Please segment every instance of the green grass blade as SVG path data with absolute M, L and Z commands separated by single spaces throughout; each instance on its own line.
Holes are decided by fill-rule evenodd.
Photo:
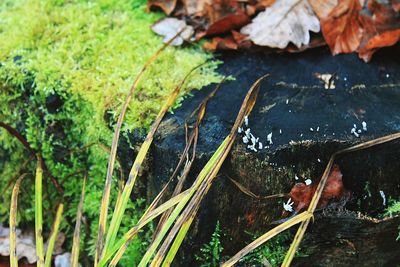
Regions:
M 37 263 L 37 267 L 44 267 L 44 248 L 43 243 L 42 212 L 42 183 L 43 171 L 41 165 L 42 160 L 40 155 L 38 155 L 38 161 L 36 170 L 35 183 L 35 226 L 36 248 L 36 253 L 38 258 Z
M 150 211 L 145 213 L 136 225 L 129 230 L 108 252 L 101 260 L 98 265 L 103 267 L 116 251 L 117 253 L 112 260 L 109 266 L 116 266 L 116 265 L 122 256 L 130 242 L 135 236 L 140 229 L 155 218 L 181 201 L 184 197 L 188 195 L 189 189 L 170 199 L 158 207 Z
M 63 211 L 64 206 L 63 204 L 59 204 L 57 210 L 55 220 L 53 224 L 52 229 L 50 236 L 46 253 L 45 262 L 45 267 L 49 267 L 51 266 L 52 258 L 52 254 L 54 249 L 54 245 L 57 237 Z
M 10 219 L 9 223 L 10 227 L 10 267 L 18 267 L 17 247 L 16 240 L 17 242 L 17 236 L 16 232 L 17 224 L 16 219 L 17 221 L 17 214 L 18 196 L 20 188 L 21 183 L 23 179 L 27 174 L 24 174 L 18 178 L 13 189 L 12 194 L 10 210 Z
M 74 231 L 73 242 L 71 254 L 71 267 L 78 267 L 79 254 L 80 244 L 80 232 L 82 216 L 82 212 L 85 193 L 86 182 L 87 180 L 87 176 L 85 175 L 82 186 L 82 188 L 80 200 L 77 211 L 75 228 Z
M 228 137 L 223 142 L 218 148 L 211 158 L 207 163 L 198 176 L 193 186 L 189 189 L 189 193 L 175 208 L 171 214 L 150 246 L 147 250 L 140 263 L 139 262 L 139 267 L 143 267 L 147 266 L 147 265 L 155 251 L 172 225 L 175 220 L 179 215 L 185 206 L 207 176 L 218 159 L 226 146 L 228 142 Z
M 106 231 L 107 225 L 107 217 L 108 213 L 109 201 L 111 189 L 111 184 L 114 168 L 118 143 L 120 132 L 125 115 L 132 97 L 144 73 L 149 66 L 154 62 L 161 52 L 171 44 L 179 35 L 183 31 L 180 31 L 172 38 L 159 49 L 150 57 L 136 77 L 134 82 L 129 91 L 121 110 L 114 133 L 112 143 L 108 164 L 105 185 L 102 198 L 100 211 L 99 224 L 98 234 L 96 247 L 95 260 L 95 265 L 96 267 L 100 256 L 101 257 L 104 244 L 104 236 Z
M 140 148 L 136 158 L 129 174 L 128 180 L 121 195 L 116 204 L 107 235 L 104 247 L 103 256 L 109 250 L 114 243 L 128 202 L 134 185 L 141 166 L 146 156 L 151 144 L 153 140 L 154 135 L 160 124 L 162 119 L 166 113 L 173 104 L 178 96 L 180 91 L 187 79 L 193 71 L 205 64 L 204 63 L 197 66 L 191 70 L 169 96 L 167 100 L 164 104 L 157 116 L 155 121 L 152 126 L 145 140 Z
M 230 133 L 226 138 L 226 142 L 218 156 L 214 161 L 205 178 L 201 181 L 201 185 L 182 214 L 181 215 L 168 235 L 163 244 L 155 256 L 151 266 L 159 266 L 164 259 L 164 258 L 167 253 L 168 257 L 166 265 L 172 261 L 184 238 L 200 206 L 201 201 L 208 191 L 212 183 L 219 171 L 233 144 L 234 143 L 238 127 L 243 123 L 244 117 L 250 113 L 255 104 L 259 90 L 260 82 L 268 75 L 265 75 L 258 79 L 252 86 L 247 93 Z M 169 252 L 168 248 L 173 240 L 174 242 Z M 178 238 L 175 238 L 176 234 Z

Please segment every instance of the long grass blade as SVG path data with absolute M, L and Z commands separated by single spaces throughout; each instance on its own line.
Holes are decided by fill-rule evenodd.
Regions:
M 243 257 L 272 238 L 280 233 L 297 224 L 306 220 L 310 219 L 313 215 L 308 211 L 304 211 L 272 229 L 261 236 L 252 242 L 236 254 L 230 259 L 226 262 L 221 265 L 221 267 L 228 267 L 232 266 L 236 263 Z
M 249 90 L 244 100 L 234 124 L 229 135 L 226 138 L 212 158 L 211 164 L 204 173 L 204 177 L 199 181 L 199 185 L 195 190 L 198 192 L 193 192 L 191 201 L 189 198 L 183 204 L 183 208 L 189 200 L 190 202 L 173 227 L 159 250 L 153 260 L 151 266 L 159 266 L 168 252 L 168 249 L 171 243 L 174 239 L 177 233 L 179 238 L 177 238 L 172 246 L 173 252 L 169 253 L 170 257 L 166 260 L 172 263 L 173 258 L 189 228 L 192 221 L 191 217 L 194 217 L 202 199 L 207 192 L 229 152 L 234 142 L 238 127 L 243 123 L 244 117 L 250 113 L 255 104 L 259 90 L 260 82 L 269 75 L 265 75 L 257 80 Z M 150 259 L 151 255 L 147 255 L 147 258 L 143 257 L 141 264 L 145 265 Z M 153 249 L 155 250 L 158 244 L 154 244 Z M 169 230 L 170 225 L 166 225 L 168 228 Z M 199 173 L 202 174 L 204 169 Z M 176 217 L 171 219 L 175 220 Z
M 9 223 L 10 227 L 10 267 L 18 267 L 17 246 L 17 236 L 16 232 L 17 224 L 17 214 L 18 196 L 20 188 L 21 183 L 23 179 L 27 174 L 22 174 L 17 180 L 14 186 L 12 193 L 10 212 L 10 219 Z
M 80 200 L 77 211 L 75 228 L 74 231 L 73 242 L 71 254 L 71 267 L 78 267 L 79 258 L 80 242 L 80 232 L 82 216 L 83 205 L 85 194 L 85 192 L 87 177 L 85 174 L 83 181 L 81 195 Z
M 118 118 L 113 137 L 111 149 L 108 164 L 105 185 L 103 193 L 100 211 L 99 224 L 98 234 L 97 239 L 95 259 L 95 265 L 96 267 L 100 256 L 101 256 L 104 244 L 104 237 L 107 226 L 107 219 L 111 186 L 111 184 L 114 168 L 120 132 L 124 118 L 130 102 L 135 91 L 143 75 L 146 70 L 155 60 L 180 34 L 184 30 L 182 29 L 172 38 L 166 43 L 149 58 L 141 70 L 136 77 L 131 87 L 123 105 L 120 114 Z
M 53 224 L 51 233 L 49 239 L 48 245 L 46 253 L 45 262 L 45 267 L 51 267 L 53 248 L 54 250 L 54 245 L 57 237 L 63 211 L 64 206 L 63 204 L 59 204 L 57 210 L 55 220 Z
M 122 256 L 131 241 L 136 235 L 139 230 L 144 226 L 155 218 L 181 201 L 184 197 L 188 195 L 189 190 L 187 190 L 170 199 L 158 207 L 150 211 L 145 213 L 135 226 L 130 229 L 119 241 L 115 243 L 111 249 L 106 253 L 99 263 L 99 266 L 104 266 L 113 255 L 116 251 L 117 253 L 112 260 L 109 266 L 116 266 L 116 265 Z
M 390 135 L 384 136 L 376 139 L 361 143 L 357 145 L 341 150 L 333 154 L 330 159 L 327 165 L 320 181 L 311 201 L 309 206 L 308 211 L 313 214 L 320 198 L 330 172 L 331 168 L 336 157 L 341 154 L 353 152 L 365 149 L 381 144 L 395 140 L 400 138 L 400 133 L 396 133 Z M 311 219 L 308 219 L 302 222 L 286 255 L 284 260 L 282 266 L 290 266 L 293 259 L 302 239 L 303 238 L 309 223 Z
M 183 163 L 185 158 L 188 159 L 189 153 L 190 148 L 192 147 L 192 155 L 190 159 L 186 163 L 182 171 L 182 173 L 176 186 L 172 194 L 172 198 L 177 195 L 181 192 L 185 181 L 191 169 L 191 167 L 195 159 L 197 145 L 199 132 L 199 127 L 204 117 L 206 110 L 207 105 L 209 100 L 214 96 L 221 86 L 225 81 L 227 77 L 224 77 L 221 81 L 215 88 L 199 105 L 192 113 L 189 117 L 189 119 L 193 117 L 197 111 L 197 118 L 194 127 L 193 131 L 191 133 L 189 138 L 187 138 L 188 127 L 185 123 L 186 135 L 186 145 L 184 150 L 176 167 L 167 184 L 176 176 L 180 168 Z M 164 223 L 171 213 L 173 209 L 171 209 L 162 214 L 153 236 L 157 236 Z
M 38 161 L 36 170 L 35 183 L 35 226 L 36 248 L 36 253 L 38 258 L 37 263 L 37 267 L 44 267 L 44 248 L 43 243 L 42 212 L 42 183 L 43 173 L 42 166 L 41 162 L 42 160 L 40 155 L 37 155 Z
M 204 63 L 197 66 L 190 71 L 181 82 L 170 95 L 167 100 L 164 104 L 159 113 L 139 151 L 129 174 L 128 180 L 121 195 L 116 204 L 113 215 L 111 221 L 109 230 L 107 234 L 104 250 L 106 251 L 114 244 L 117 233 L 125 210 L 138 173 L 153 140 L 154 135 L 160 124 L 162 119 L 171 106 L 172 106 L 180 92 L 180 91 L 187 79 L 191 74 L 191 73 L 206 63 Z

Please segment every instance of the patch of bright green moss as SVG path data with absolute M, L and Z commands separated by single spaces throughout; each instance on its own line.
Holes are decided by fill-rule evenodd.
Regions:
M 135 77 L 146 61 L 162 45 L 161 38 L 150 32 L 150 25 L 160 18 L 161 14 L 145 13 L 145 0 L 100 0 L 96 1 L 74 0 L 2 0 L 0 6 L 0 121 L 5 121 L 20 131 L 34 148 L 41 152 L 50 170 L 65 188 L 64 200 L 58 195 L 49 180 L 45 178 L 44 205 L 46 223 L 45 230 L 49 230 L 57 201 L 64 201 L 66 205 L 62 229 L 71 237 L 84 171 L 89 176 L 84 210 L 90 230 L 81 234 L 88 253 L 92 253 L 108 155 L 98 144 L 110 146 L 112 135 L 109 123 L 115 121 L 127 93 Z M 126 115 L 124 130 L 148 127 L 168 95 L 189 70 L 211 57 L 197 46 L 183 48 L 167 48 L 146 72 Z M 7 223 L 11 188 L 8 182 L 18 174 L 25 172 L 34 173 L 35 162 L 18 142 L 5 131 L 0 128 L 0 193 L 0 223 Z M 32 223 L 34 218 L 33 199 L 33 174 L 24 180 L 19 203 L 19 217 L 20 225 Z M 214 73 L 215 63 L 192 75 L 186 86 L 186 90 L 198 88 L 221 79 Z M 138 209 L 143 208 L 143 203 L 132 203 L 127 213 L 125 229 L 137 219 Z M 138 239 L 132 251 L 139 256 L 142 245 Z M 115 178 L 112 200 L 116 199 L 117 183 Z M 136 257 L 131 256 L 128 265 L 134 265 Z

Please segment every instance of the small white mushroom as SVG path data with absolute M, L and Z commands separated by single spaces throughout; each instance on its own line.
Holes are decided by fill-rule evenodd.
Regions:
M 362 127 L 364 131 L 367 131 L 367 124 L 364 120 L 362 123 Z
M 310 185 L 311 185 L 312 181 L 311 179 L 307 179 L 306 178 L 305 183 L 307 186 Z
M 356 132 L 360 134 L 362 131 L 361 129 L 357 129 L 359 130 Z
M 317 161 L 320 163 L 321 163 L 321 161 L 318 157 Z
M 273 144 L 272 137 L 272 132 L 267 135 L 267 140 L 271 146 Z
M 241 127 L 238 128 L 238 133 L 241 134 L 243 132 L 243 128 Z
M 283 207 L 286 211 L 291 212 L 293 211 L 293 207 L 292 207 L 294 203 L 291 199 L 291 197 L 287 202 L 283 204 Z
M 386 198 L 384 193 L 381 189 L 379 192 L 383 200 L 383 206 L 386 206 Z
M 249 141 L 247 137 L 248 136 L 244 136 L 242 139 L 243 143 L 247 144 Z
M 354 132 L 354 135 L 358 138 L 360 135 L 356 132 Z
M 357 129 L 357 128 L 356 124 L 353 124 L 353 128 Z
M 246 136 L 249 138 L 251 138 L 250 128 L 248 128 L 245 132 Z
M 295 178 L 294 176 L 295 180 L 299 180 L 299 178 L 295 173 Z
M 286 99 L 286 104 L 289 104 L 289 99 Z
M 259 143 L 259 150 L 262 150 L 263 149 L 263 145 L 260 141 Z
M 248 126 L 248 116 L 245 116 L 244 118 L 244 122 L 246 127 Z
M 388 74 L 386 74 L 386 78 L 389 78 L 391 76 Z
M 282 130 L 280 128 L 279 133 L 282 134 Z
M 320 129 L 319 125 L 316 130 L 318 133 Z
M 313 132 L 314 130 L 314 129 L 310 127 L 310 131 Z

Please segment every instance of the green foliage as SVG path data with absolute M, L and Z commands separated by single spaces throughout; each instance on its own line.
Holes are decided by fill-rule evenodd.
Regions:
M 389 216 L 391 217 L 396 215 L 400 215 L 400 201 L 390 200 L 389 201 L 389 205 L 386 210 L 384 214 L 384 216 Z M 399 233 L 396 239 L 396 241 L 399 241 L 400 239 L 400 225 L 399 228 Z
M 161 45 L 161 38 L 153 34 L 148 27 L 162 15 L 153 13 L 145 14 L 145 0 L 101 0 L 97 1 L 69 0 L 2 0 L 0 6 L 0 119 L 16 128 L 28 141 L 34 149 L 40 151 L 51 172 L 64 187 L 65 212 L 60 231 L 67 233 L 67 242 L 72 242 L 73 227 L 79 200 L 81 182 L 84 172 L 88 173 L 87 192 L 83 209 L 86 220 L 86 231 L 82 231 L 82 241 L 87 243 L 82 246 L 88 254 L 93 254 L 108 155 L 98 144 L 111 145 L 112 129 L 121 106 L 135 76 L 148 58 Z M 165 99 L 187 72 L 210 57 L 197 47 L 177 48 L 170 47 L 165 50 L 146 73 L 128 110 L 123 128 L 125 135 L 128 129 L 147 128 L 156 115 Z M 12 186 L 20 173 L 28 172 L 32 174 L 25 179 L 26 186 L 21 188 L 18 216 L 18 221 L 24 224 L 31 224 L 34 220 L 34 171 L 36 162 L 19 142 L 4 130 L 0 128 L 0 174 L 2 178 L 0 185 L 0 223 L 5 223 L 8 217 Z M 43 181 L 43 195 L 44 233 L 48 233 L 56 211 L 56 204 L 61 198 L 45 174 Z M 185 92 L 219 80 L 214 71 L 216 64 L 212 64 L 191 76 Z M 144 205 L 143 201 L 138 201 L 129 204 L 122 228 L 122 232 L 136 222 Z M 123 261 L 124 266 L 134 265 L 142 252 L 143 242 L 137 238 Z M 117 174 L 112 188 L 111 203 L 115 203 L 117 188 Z
M 290 232 L 283 232 L 278 235 L 267 242 L 263 245 L 257 248 L 247 255 L 240 260 L 239 263 L 244 266 L 264 266 L 267 261 L 273 266 L 279 266 L 283 261 L 291 243 L 293 236 Z M 305 256 L 305 254 L 301 252 L 296 252 L 296 256 Z M 248 233 L 255 239 L 260 235 Z
M 217 221 L 215 229 L 208 244 L 204 244 L 200 249 L 200 254 L 194 256 L 201 267 L 215 267 L 220 265 L 221 261 L 221 254 L 223 250 L 223 247 L 220 240 L 221 236 L 221 230 L 219 221 Z

